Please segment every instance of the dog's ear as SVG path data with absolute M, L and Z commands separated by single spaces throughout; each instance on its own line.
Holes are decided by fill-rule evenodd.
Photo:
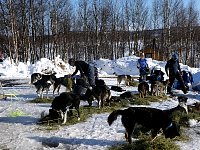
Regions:
M 178 96 L 178 97 L 179 102 L 182 98 L 183 100 L 183 96 Z
M 188 98 L 185 96 L 178 96 L 178 100 L 179 102 L 184 101 L 186 101 L 186 103 Z

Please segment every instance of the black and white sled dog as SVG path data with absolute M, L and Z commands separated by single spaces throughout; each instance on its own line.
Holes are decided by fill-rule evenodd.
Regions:
M 65 124 L 67 120 L 68 112 L 70 117 L 73 113 L 72 114 L 72 110 L 74 107 L 77 111 L 78 120 L 80 120 L 80 114 L 79 110 L 80 100 L 80 96 L 74 93 L 70 92 L 64 92 L 59 95 L 60 96 L 55 97 L 52 103 L 51 108 L 53 108 L 49 110 L 49 114 L 50 118 L 54 119 L 58 119 L 59 115 L 60 116 L 62 121 L 64 121 L 61 123 Z
M 36 92 L 38 95 L 38 96 L 43 98 L 43 92 L 46 91 L 46 94 L 48 98 L 48 92 L 51 85 L 54 84 L 56 76 L 54 75 L 57 73 L 54 73 L 50 75 L 45 75 L 38 73 L 33 73 L 31 76 L 31 83 L 35 86 L 36 90 Z
M 179 101 L 178 106 L 175 107 L 170 109 L 164 110 L 169 116 L 170 116 L 174 115 L 172 114 L 178 111 L 184 113 L 188 114 L 187 101 L 188 98 L 185 96 L 178 96 L 178 103 Z

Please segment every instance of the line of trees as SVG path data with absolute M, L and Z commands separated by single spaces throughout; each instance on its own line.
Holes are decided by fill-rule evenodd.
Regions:
M 151 5 L 144 0 L 75 0 L 55 0 L 0 0 L 0 51 L 4 52 L 16 62 L 20 61 L 25 62 L 29 60 L 33 63 L 40 58 L 45 57 L 52 60 L 59 54 L 63 60 L 67 60 L 72 57 L 88 61 L 101 58 L 115 59 L 123 56 L 128 51 L 129 55 L 136 54 L 139 50 L 151 45 L 154 43 L 152 48 L 159 50 L 164 54 L 164 60 L 168 58 L 173 51 L 179 52 L 182 63 L 192 66 L 197 67 L 199 63 L 196 58 L 200 53 L 200 40 L 199 13 L 193 0 L 186 6 L 184 6 L 183 0 L 152 0 Z

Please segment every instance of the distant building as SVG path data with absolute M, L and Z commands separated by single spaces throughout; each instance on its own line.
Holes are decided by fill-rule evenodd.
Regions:
M 153 58 L 151 59 L 162 61 L 167 60 L 169 59 L 169 55 L 170 56 L 168 51 L 164 49 L 160 49 L 160 48 L 156 43 L 156 39 L 154 38 L 151 43 L 151 44 L 146 45 L 143 49 L 142 51 L 145 55 L 145 58 Z

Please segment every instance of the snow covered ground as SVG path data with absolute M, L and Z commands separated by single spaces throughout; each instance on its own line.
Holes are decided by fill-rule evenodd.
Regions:
M 55 130 L 47 130 L 42 126 L 36 124 L 42 111 L 48 112 L 51 104 L 38 104 L 28 103 L 28 101 L 37 97 L 34 87 L 29 84 L 30 80 L 30 75 L 34 72 L 42 72 L 42 70 L 53 69 L 57 71 L 59 75 L 70 73 L 74 70 L 65 63 L 67 69 L 63 70 L 56 66 L 46 59 L 42 59 L 37 65 L 28 63 L 26 64 L 21 63 L 17 65 L 11 64 L 6 60 L 4 63 L 0 65 L 1 80 L 10 79 L 18 79 L 12 83 L 21 83 L 11 87 L 2 87 L 0 92 L 8 95 L 13 94 L 12 101 L 10 96 L 8 96 L 7 100 L 0 100 L 0 149 L 22 150 L 51 149 L 60 149 L 95 150 L 102 150 L 119 143 L 125 143 L 124 134 L 124 128 L 121 123 L 120 116 L 110 127 L 107 122 L 108 113 L 94 115 L 86 121 L 70 126 L 58 126 L 59 129 Z M 100 76 L 112 76 L 113 72 L 117 72 L 119 74 L 125 74 L 138 75 L 138 71 L 135 65 L 137 58 L 138 57 L 133 56 L 120 59 L 116 61 L 105 60 L 103 59 L 96 62 L 97 67 L 100 71 Z M 190 140 L 186 142 L 176 142 L 183 150 L 199 150 L 200 144 L 200 123 L 193 121 L 191 127 L 185 133 L 190 136 Z M 152 103 L 150 107 L 165 109 L 175 107 L 178 103 L 176 99 L 168 99 L 167 101 Z M 200 93 L 190 91 L 187 95 L 188 99 L 188 105 L 200 100 Z M 200 81 L 199 76 L 200 69 L 196 68 L 191 68 L 187 66 L 181 65 L 182 69 L 187 69 L 193 73 L 195 82 Z M 166 62 L 159 62 L 154 60 L 148 59 L 149 65 L 152 66 L 159 65 L 162 70 Z M 108 85 L 116 85 L 116 78 L 104 78 Z M 137 88 L 131 87 L 127 87 L 127 90 L 137 92 Z M 16 117 L 13 117 L 13 112 L 17 112 L 21 114 Z M 183 92 L 177 90 L 178 94 L 182 96 Z M 121 94 L 112 91 L 112 95 L 116 95 Z M 52 89 L 50 94 L 52 94 Z

